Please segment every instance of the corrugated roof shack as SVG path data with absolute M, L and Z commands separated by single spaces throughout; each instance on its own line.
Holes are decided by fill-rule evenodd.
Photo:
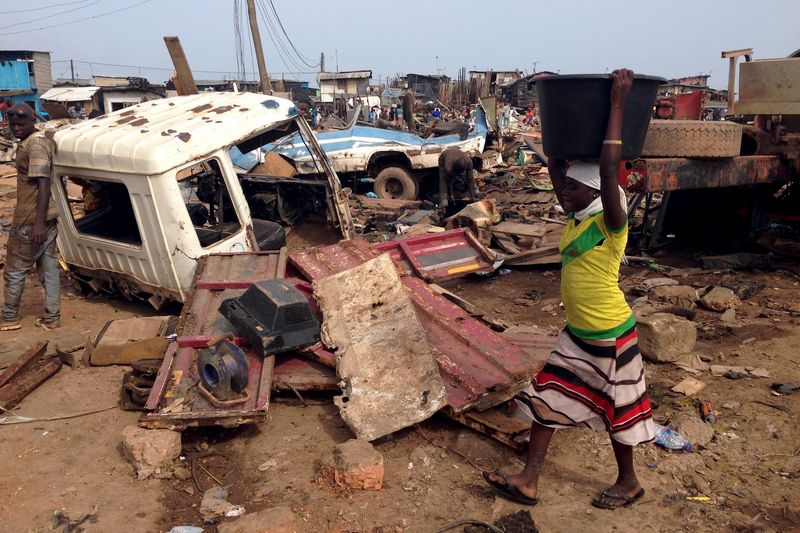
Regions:
M 15 104 L 26 103 L 40 114 L 47 114 L 41 104 L 40 95 L 53 87 L 52 79 L 50 53 L 46 52 L 23 50 L 0 51 L 0 97 L 9 100 Z
M 321 72 L 317 75 L 320 88 L 320 101 L 324 103 L 332 103 L 338 98 L 342 98 L 350 96 L 367 96 L 369 81 L 372 76 L 372 70 L 363 70 L 359 71 L 335 72 Z
M 41 95 L 42 105 L 51 118 L 91 118 L 123 109 L 130 106 L 164 97 L 164 90 L 159 87 L 151 86 L 148 81 L 141 78 L 126 78 L 118 86 L 100 85 L 85 87 L 59 87 L 53 88 Z
M 413 91 L 421 98 L 427 101 L 444 100 L 447 98 L 447 91 L 450 81 L 449 77 L 442 75 L 407 74 L 406 78 L 407 88 Z
M 512 107 L 519 108 L 525 108 L 537 105 L 538 99 L 534 83 L 535 79 L 557 74 L 549 71 L 544 71 L 531 74 L 521 79 L 515 80 L 500 87 L 503 101 L 509 103 Z

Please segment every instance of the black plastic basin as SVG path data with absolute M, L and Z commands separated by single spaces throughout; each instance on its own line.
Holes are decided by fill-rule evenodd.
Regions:
M 542 141 L 545 154 L 550 157 L 568 159 L 598 159 L 607 127 L 612 81 L 610 74 L 593 75 L 557 75 L 535 79 L 542 130 Z M 665 78 L 636 74 L 631 92 L 624 108 L 622 142 L 622 159 L 632 159 L 640 156 L 659 85 L 667 82 Z

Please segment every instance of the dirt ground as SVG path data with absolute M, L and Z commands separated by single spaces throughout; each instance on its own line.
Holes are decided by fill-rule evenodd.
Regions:
M 800 531 L 800 392 L 779 397 L 770 392 L 772 382 L 800 382 L 800 277 L 787 270 L 757 272 L 699 272 L 677 279 L 700 288 L 731 278 L 765 287 L 744 302 L 733 323 L 723 323 L 718 313 L 698 310 L 699 339 L 694 352 L 712 363 L 767 368 L 770 378 L 732 380 L 703 372 L 696 377 L 708 384 L 705 390 L 688 398 L 669 389 L 690 374 L 671 364 L 645 364 L 656 421 L 664 425 L 680 413 L 698 414 L 697 399 L 712 400 L 720 413 L 709 446 L 690 453 L 669 453 L 650 444 L 635 449 L 635 467 L 648 494 L 632 508 L 610 512 L 590 507 L 591 497 L 614 482 L 615 468 L 608 436 L 583 429 L 559 431 L 554 437 L 540 484 L 540 504 L 530 509 L 540 531 Z M 305 406 L 293 396 L 274 396 L 270 421 L 265 425 L 187 430 L 183 435 L 183 460 L 189 465 L 203 457 L 208 471 L 232 484 L 229 502 L 243 505 L 248 513 L 275 506 L 289 506 L 303 519 L 303 531 L 392 532 L 429 532 L 463 517 L 490 521 L 521 508 L 495 496 L 481 478 L 480 469 L 521 469 L 524 457 L 501 444 L 439 416 L 374 442 L 385 461 L 385 487 L 377 492 L 345 491 L 320 476 L 320 462 L 335 445 L 353 437 L 327 395 L 307 396 Z M 121 451 L 122 428 L 136 423 L 138 414 L 116 408 L 124 367 L 64 368 L 24 400 L 13 414 L 39 419 L 26 424 L 0 425 L 0 532 L 53 531 L 54 512 L 62 510 L 72 519 L 94 512 L 98 520 L 81 525 L 88 532 L 125 531 L 167 531 L 175 525 L 204 525 L 198 510 L 203 490 L 210 486 L 210 476 L 195 468 L 196 480 L 138 480 Z M 484 278 L 472 277 L 445 283 L 446 287 L 507 324 L 535 326 L 554 333 L 563 327 L 558 268 L 530 268 Z M 23 300 L 23 329 L 0 334 L 0 369 L 38 339 L 65 348 L 79 345 L 111 319 L 157 314 L 148 304 L 106 296 L 78 296 L 64 283 L 61 330 L 46 333 L 32 324 L 42 305 L 43 289 L 31 275 Z M 291 248 L 334 242 L 339 237 L 327 230 L 306 227 L 288 237 Z M 623 288 L 663 274 L 640 265 L 622 268 Z M 691 254 L 664 254 L 657 261 L 673 267 L 699 267 Z M 13 182 L 0 182 L 0 219 L 9 220 Z M 95 414 L 59 420 L 43 419 L 96 410 Z M 6 237 L 0 226 L 0 250 Z M 214 523 L 205 526 L 205 531 L 216 532 Z
M 796 275 L 780 271 L 737 274 L 746 280 L 765 282 L 765 288 L 746 301 L 734 325 L 723 324 L 716 313 L 700 311 L 695 319 L 702 327 L 696 353 L 722 364 L 760 366 L 769 370 L 771 378 L 734 380 L 701 374 L 708 387 L 697 396 L 715 402 L 721 412 L 709 447 L 692 453 L 668 453 L 649 444 L 636 449 L 635 463 L 647 495 L 636 507 L 612 512 L 590 507 L 590 497 L 613 482 L 616 468 L 607 436 L 581 429 L 556 432 L 541 482 L 541 503 L 530 510 L 541 531 L 772 531 L 800 531 L 800 481 L 795 477 L 800 467 L 800 393 L 778 398 L 769 391 L 772 381 L 800 381 L 800 330 L 796 305 L 800 298 L 800 284 Z M 491 521 L 520 507 L 496 497 L 481 479 L 479 469 L 519 469 L 524 458 L 507 447 L 440 417 L 376 441 L 375 446 L 385 457 L 385 486 L 380 492 L 347 492 L 319 477 L 320 461 L 334 445 L 352 437 L 327 396 L 307 398 L 308 407 L 288 396 L 275 398 L 269 424 L 231 429 L 197 429 L 184 432 L 183 448 L 186 461 L 210 452 L 223 452 L 207 465 L 210 471 L 234 481 L 229 500 L 251 511 L 282 505 L 291 507 L 304 519 L 304 531 L 430 531 L 464 517 Z M 166 531 L 179 524 L 203 525 L 197 508 L 209 477 L 198 476 L 199 487 L 193 480 L 136 480 L 131 465 L 121 456 L 121 429 L 136 422 L 137 414 L 115 409 L 123 367 L 64 369 L 24 400 L 15 414 L 38 418 L 104 408 L 112 408 L 86 417 L 0 426 L 0 462 L 5 470 L 0 480 L 0 531 L 51 531 L 54 512 L 63 508 L 71 518 L 96 511 L 97 523 L 84 523 L 85 531 Z M 448 283 L 448 287 L 492 315 L 513 324 L 527 324 L 557 331 L 564 322 L 563 310 L 559 306 L 557 269 L 530 269 L 491 278 L 468 278 Z M 64 327 L 56 333 L 43 333 L 31 324 L 44 294 L 32 276 L 24 300 L 25 325 L 21 331 L 0 333 L 4 365 L 10 360 L 13 346 L 21 348 L 42 337 L 66 345 L 98 330 L 108 318 L 155 314 L 146 304 L 133 304 L 107 297 L 87 299 L 64 290 Z M 656 420 L 664 423 L 680 412 L 696 413 L 695 400 L 670 392 L 669 388 L 689 374 L 673 365 L 646 364 Z M 707 286 L 728 273 L 692 275 L 681 282 Z M 662 275 L 643 268 L 625 267 L 623 281 Z M 708 501 L 686 499 L 697 495 L 710 497 Z M 264 473 L 257 468 L 265 463 L 272 465 Z M 682 259 L 683 266 L 694 266 L 689 259 Z

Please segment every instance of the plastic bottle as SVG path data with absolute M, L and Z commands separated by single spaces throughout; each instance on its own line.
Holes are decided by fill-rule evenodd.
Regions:
M 689 453 L 692 449 L 692 444 L 686 440 L 683 436 L 671 428 L 670 428 L 655 423 L 655 443 L 658 445 L 670 450 L 682 450 Z

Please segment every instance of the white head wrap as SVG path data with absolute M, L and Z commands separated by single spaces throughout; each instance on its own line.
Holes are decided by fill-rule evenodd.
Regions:
M 600 191 L 601 187 L 600 167 L 598 163 L 582 161 L 575 161 L 568 167 L 566 175 L 571 178 L 593 189 Z M 598 196 L 585 208 L 573 214 L 576 220 L 580 221 L 587 217 L 598 213 L 603 210 L 602 199 Z M 623 189 L 618 186 L 619 190 L 620 202 L 624 211 L 627 211 L 627 200 Z

